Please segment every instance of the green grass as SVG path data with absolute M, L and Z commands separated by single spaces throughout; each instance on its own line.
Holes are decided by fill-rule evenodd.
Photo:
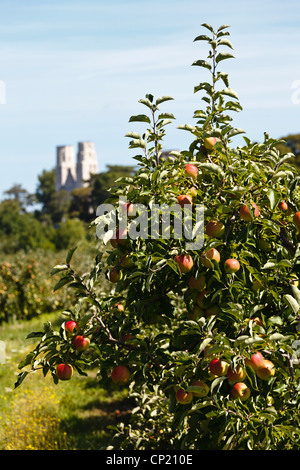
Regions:
M 34 346 L 34 340 L 26 338 L 27 334 L 33 331 L 40 330 L 46 320 L 50 320 L 53 324 L 60 319 L 58 315 L 51 314 L 38 317 L 32 320 L 9 324 L 0 325 L 0 340 L 5 342 L 6 356 L 5 364 L 0 364 L 0 450 L 95 450 L 106 448 L 109 444 L 112 436 L 108 426 L 128 419 L 131 405 L 126 388 L 111 391 L 101 388 L 96 380 L 96 371 L 90 371 L 87 377 L 80 376 L 75 373 L 71 381 L 54 384 L 50 375 L 45 378 L 38 372 L 29 374 L 19 388 L 13 388 L 19 371 L 18 364 Z

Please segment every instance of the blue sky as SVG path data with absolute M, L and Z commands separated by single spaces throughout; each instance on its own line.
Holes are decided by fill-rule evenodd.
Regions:
M 128 122 L 130 116 L 144 111 L 139 99 L 149 92 L 156 96 L 171 95 L 175 101 L 165 103 L 161 109 L 173 113 L 177 120 L 166 129 L 165 148 L 185 149 L 191 141 L 190 135 L 175 128 L 180 124 L 193 124 L 193 111 L 204 107 L 199 95 L 193 92 L 194 86 L 209 78 L 205 69 L 190 66 L 194 60 L 206 57 L 207 51 L 200 42 L 193 42 L 195 37 L 204 32 L 200 25 L 206 21 L 216 27 L 229 23 L 235 58 L 222 63 L 222 70 L 229 73 L 230 85 L 238 94 L 244 110 L 234 116 L 234 126 L 243 128 L 251 140 L 262 140 L 264 131 L 276 138 L 287 134 L 300 132 L 300 103 L 292 99 L 300 85 L 300 4 L 298 0 L 250 0 L 185 1 L 151 0 L 108 1 L 98 0 L 0 0 L 0 82 L 6 86 L 5 104 L 0 104 L 0 163 L 0 195 L 15 183 L 21 184 L 29 191 L 36 191 L 37 176 L 44 169 L 52 169 L 55 164 L 55 150 L 57 145 L 72 144 L 76 146 L 79 141 L 93 140 L 97 149 L 100 171 L 104 171 L 107 164 L 132 164 L 135 152 L 128 150 L 128 139 L 123 136 L 130 130 L 143 131 L 141 125 Z

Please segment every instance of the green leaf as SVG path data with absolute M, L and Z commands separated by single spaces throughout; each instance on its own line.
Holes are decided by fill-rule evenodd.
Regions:
M 227 103 L 226 101 L 225 108 L 227 110 L 235 111 L 237 112 L 242 110 L 243 109 L 240 103 L 236 101 L 237 102 L 232 101 L 228 101 Z
M 213 173 L 218 174 L 222 177 L 226 176 L 225 175 L 225 174 L 221 167 L 216 164 L 212 163 L 203 163 L 199 165 L 201 169 L 206 170 Z
M 229 26 L 231 25 L 223 24 L 225 25 L 221 25 L 217 30 L 217 33 L 224 29 L 231 27 Z
M 228 138 L 230 138 L 239 134 L 244 133 L 246 132 L 242 129 L 238 128 L 235 129 L 232 129 L 227 135 Z
M 177 129 L 184 130 L 194 133 L 197 129 L 195 128 L 197 127 L 187 124 L 183 125 L 179 125 L 177 128 Z
M 44 332 L 40 332 L 40 331 L 38 332 L 32 332 L 27 335 L 26 339 L 33 338 L 43 337 L 44 336 Z
M 204 27 L 213 33 L 214 33 L 214 29 L 213 28 L 210 24 L 206 23 L 201 24 L 202 27 Z
M 234 49 L 232 44 L 228 39 L 224 38 L 222 39 L 220 39 L 217 44 L 219 45 L 217 46 L 221 45 L 225 45 L 232 49 Z
M 250 366 L 246 365 L 246 373 L 250 383 L 251 387 L 252 388 L 256 390 L 257 390 L 257 379 L 255 371 Z
M 18 364 L 18 368 L 21 369 L 25 367 L 30 364 L 31 364 L 32 361 L 35 356 L 34 352 L 30 352 L 32 353 L 27 354 L 26 358 Z
M 146 122 L 150 124 L 151 122 L 150 118 L 146 115 L 142 114 L 139 115 L 131 116 L 129 120 L 129 122 Z
M 204 350 L 212 340 L 212 338 L 207 338 L 203 340 L 199 348 L 199 353 L 203 351 L 204 351 Z
M 73 281 L 73 277 L 71 276 L 67 276 L 62 278 L 58 282 L 54 287 L 53 291 L 55 292 L 56 291 L 65 285 Z
M 159 98 L 156 101 L 156 105 L 158 105 L 166 101 L 169 101 L 175 99 L 169 96 L 163 96 Z
M 67 265 L 56 265 L 51 271 L 51 273 L 50 271 L 51 276 L 59 272 L 61 272 L 65 270 L 68 270 L 69 269 Z
M 219 63 L 220 61 L 232 58 L 234 58 L 234 56 L 233 55 L 229 53 L 224 53 L 223 52 L 219 53 L 216 57 L 216 63 Z
M 171 259 L 167 259 L 166 262 L 176 273 L 177 274 L 181 275 L 181 273 L 177 263 L 173 260 Z
M 150 100 L 146 98 L 147 99 L 141 99 L 140 98 L 139 103 L 146 105 L 148 108 L 153 109 L 153 105 Z
M 239 100 L 239 98 L 236 92 L 230 88 L 228 88 L 228 87 L 220 91 L 220 94 L 229 96 L 238 100 Z
M 204 41 L 209 41 L 212 39 L 209 36 L 205 35 L 201 35 L 197 36 L 194 40 L 194 42 L 197 41 L 206 40 Z
M 271 341 L 276 341 L 281 340 L 285 338 L 285 336 L 279 333 L 274 333 L 270 335 L 268 339 Z
M 283 322 L 281 317 L 277 316 L 272 316 L 268 319 L 268 323 L 279 325 L 282 325 Z
M 77 247 L 72 247 L 74 248 L 71 248 L 68 252 L 66 259 L 66 264 L 68 264 L 69 265 L 75 251 L 76 251 Z
M 142 139 L 140 134 L 136 132 L 129 132 L 125 134 L 125 137 L 127 137 L 135 139 Z
M 25 371 L 21 373 L 17 376 L 17 380 L 14 385 L 15 388 L 19 387 L 28 374 L 30 372 Z
M 296 299 L 291 295 L 289 294 L 285 294 L 283 297 L 284 300 L 287 305 L 292 308 L 292 309 L 295 314 L 300 310 L 300 306 Z
M 132 148 L 146 148 L 146 142 L 142 139 L 135 139 L 131 141 L 129 145 L 131 149 Z
M 274 209 L 276 202 L 275 193 L 273 189 L 271 187 L 268 191 L 267 196 L 269 200 L 271 210 L 272 209 Z
M 128 279 L 132 279 L 136 277 L 146 276 L 147 274 L 145 272 L 141 271 L 134 271 L 134 272 L 130 274 L 127 278 Z
M 226 87 L 229 87 L 229 83 L 228 74 L 227 74 L 223 72 L 219 72 L 218 74 L 218 78 L 221 78 Z
M 223 376 L 221 377 L 219 377 L 213 380 L 211 384 L 211 393 L 218 392 L 218 391 L 221 387 L 225 379 L 226 381 L 227 379 L 227 377 Z
M 206 68 L 210 70 L 211 70 L 211 63 L 210 65 L 207 61 L 203 60 L 197 60 L 192 63 L 192 66 L 198 66 Z
M 262 266 L 261 270 L 262 269 L 272 269 L 277 267 L 277 263 L 275 262 L 270 261 L 266 263 L 264 264 L 266 265 Z
M 292 284 L 291 287 L 291 289 L 295 298 L 299 305 L 300 305 L 300 291 L 298 287 Z
M 158 117 L 159 121 L 161 119 L 175 119 L 175 116 L 171 113 L 161 113 Z
M 101 240 L 102 240 L 102 241 L 105 246 L 112 237 L 113 237 L 114 233 L 114 231 L 112 230 L 107 230 Z

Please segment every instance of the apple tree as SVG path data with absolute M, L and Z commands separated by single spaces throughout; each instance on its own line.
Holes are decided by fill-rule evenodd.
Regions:
M 264 133 L 262 142 L 252 142 L 242 129 L 233 126 L 232 114 L 242 110 L 237 93 L 230 88 L 228 74 L 219 70 L 221 64 L 233 57 L 227 24 L 216 29 L 203 23 L 204 33 L 194 39 L 208 45 L 208 56 L 192 64 L 209 77 L 194 88 L 201 97 L 202 108 L 193 112 L 193 124 L 180 125 L 179 129 L 190 134 L 191 142 L 187 150 L 163 154 L 163 141 L 167 127 L 175 118 L 172 113 L 160 110 L 173 98 L 166 96 L 156 98 L 148 93 L 140 102 L 145 112 L 130 117 L 130 124 L 144 128 L 142 132 L 134 130 L 127 134 L 130 149 L 137 149 L 138 153 L 134 158 L 139 167 L 135 175 L 118 179 L 107 204 L 112 209 L 98 215 L 93 226 L 96 232 L 106 224 L 110 227 L 105 233 L 89 274 L 80 276 L 73 265 L 73 249 L 68 253 L 65 263 L 53 268 L 52 274 L 59 277 L 56 288 L 65 288 L 74 293 L 74 308 L 64 312 L 66 320 L 57 332 L 50 322 L 45 324 L 43 331 L 32 333 L 39 343 L 21 364 L 17 387 L 32 370 L 41 369 L 44 375 L 51 373 L 54 381 L 71 380 L 73 372 L 86 375 L 88 369 L 96 369 L 98 382 L 106 387 L 127 387 L 129 395 L 135 400 L 130 423 L 122 423 L 114 429 L 112 448 L 133 449 L 220 449 L 224 450 L 299 449 L 300 401 L 299 394 L 300 266 L 300 206 L 299 175 L 290 162 L 291 154 L 282 154 L 278 149 L 279 141 Z M 175 229 L 186 220 L 202 234 L 201 245 L 188 244 L 191 240 L 184 230 L 179 238 Z M 164 213 L 162 208 L 171 206 L 179 209 L 163 224 Z M 103 289 L 104 278 L 112 286 L 109 291 Z M 237 135 L 243 140 L 240 146 L 233 145 Z M 202 220 L 197 217 L 197 207 L 202 207 Z M 188 214 L 187 220 L 179 217 L 183 212 Z M 113 221 L 117 230 L 110 228 Z

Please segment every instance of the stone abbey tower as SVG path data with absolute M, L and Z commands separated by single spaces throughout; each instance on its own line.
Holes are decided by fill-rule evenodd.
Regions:
M 73 145 L 58 146 L 56 149 L 56 191 L 63 189 L 70 191 L 74 189 L 86 186 L 91 174 L 96 174 L 98 171 L 97 155 L 95 151 L 94 143 L 89 141 L 90 142 L 79 142 L 78 145 L 77 158 L 75 158 L 75 151 Z

